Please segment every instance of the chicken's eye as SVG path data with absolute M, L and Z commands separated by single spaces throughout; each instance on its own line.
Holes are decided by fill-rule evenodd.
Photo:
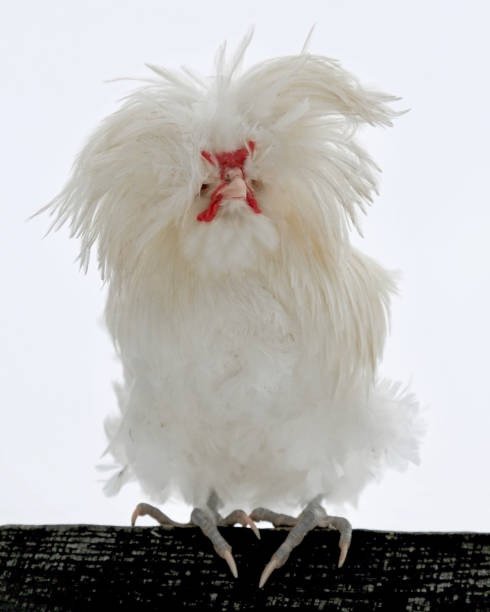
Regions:
M 205 183 L 204 183 L 201 185 L 200 192 L 201 193 L 208 189 L 209 185 Z
M 257 179 L 253 179 L 250 181 L 253 189 L 256 190 L 261 189 L 263 186 L 263 182 Z

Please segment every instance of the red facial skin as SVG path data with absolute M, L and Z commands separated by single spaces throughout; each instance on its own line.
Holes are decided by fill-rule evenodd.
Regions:
M 219 166 L 221 182 L 219 186 L 211 193 L 209 206 L 197 216 L 197 221 L 210 222 L 215 218 L 220 206 L 220 202 L 224 199 L 244 199 L 255 213 L 259 214 L 261 213 L 251 188 L 246 182 L 245 172 L 243 167 L 248 156 L 254 151 L 255 145 L 254 141 L 249 141 L 248 146 L 231 152 L 224 152 L 213 155 L 206 151 L 202 151 L 201 154 L 208 162 L 215 166 Z

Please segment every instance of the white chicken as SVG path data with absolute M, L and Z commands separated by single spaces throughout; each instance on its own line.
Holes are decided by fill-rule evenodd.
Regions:
M 250 34 L 228 62 L 223 45 L 217 56 L 215 77 L 200 78 L 185 68 L 179 73 L 150 65 L 156 76 L 128 96 L 121 108 L 102 122 L 78 156 L 70 181 L 46 208 L 54 215 L 53 228 L 69 222 L 72 236 L 81 239 L 81 266 L 88 267 L 90 250 L 97 244 L 100 273 L 109 286 L 105 320 L 123 366 L 124 378 L 117 391 L 121 415 L 107 419 L 108 449 L 120 468 L 106 484 L 106 492 L 114 495 L 127 480 L 136 479 L 152 502 L 162 504 L 175 493 L 194 508 L 190 521 L 201 528 L 237 576 L 231 549 L 216 527 L 237 522 L 257 530 L 254 521 L 265 520 L 293 527 L 261 575 L 260 587 L 310 529 L 318 525 L 340 530 L 340 566 L 346 557 L 352 530 L 346 518 L 328 516 L 321 503 L 354 502 L 365 485 L 389 466 L 400 468 L 417 460 L 419 429 L 417 400 L 397 383 L 377 379 L 387 329 L 390 295 L 396 287 L 391 274 L 353 247 L 348 236 L 375 190 L 375 165 L 353 137 L 361 124 L 388 126 L 396 113 L 387 105 L 397 98 L 363 88 L 337 61 L 308 53 L 268 60 L 242 73 L 241 66 Z M 152 505 L 138 504 L 131 520 L 148 513 L 166 526 L 178 525 Z M 297 519 L 265 508 L 279 505 L 281 509 L 306 507 Z M 224 507 L 256 508 L 249 513 L 235 509 L 224 519 L 219 512 Z

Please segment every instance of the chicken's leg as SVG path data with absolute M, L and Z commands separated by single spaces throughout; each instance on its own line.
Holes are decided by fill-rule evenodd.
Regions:
M 345 560 L 351 540 L 352 528 L 348 520 L 341 517 L 328 516 L 320 503 L 323 496 L 319 496 L 309 503 L 297 519 L 290 516 L 276 513 L 264 508 L 258 508 L 253 511 L 250 516 L 254 520 L 266 520 L 271 522 L 276 526 L 286 525 L 293 527 L 285 540 L 273 555 L 263 571 L 258 586 L 262 588 L 274 570 L 284 565 L 293 549 L 300 544 L 307 533 L 317 526 L 338 530 L 340 534 L 339 546 L 340 554 L 338 566 L 342 566 Z
M 191 514 L 191 520 L 187 523 L 181 523 L 175 522 L 157 508 L 149 504 L 141 503 L 137 505 L 132 515 L 131 522 L 134 527 L 138 516 L 148 515 L 155 519 L 165 528 L 170 529 L 174 527 L 191 527 L 198 526 L 206 536 L 210 539 L 217 554 L 226 561 L 234 577 L 238 576 L 237 568 L 231 551 L 231 547 L 218 531 L 217 527 L 232 525 L 239 523 L 245 526 L 250 526 L 257 538 L 260 539 L 260 533 L 253 521 L 243 510 L 235 510 L 225 517 L 221 517 L 217 509 L 219 501 L 215 493 L 211 493 L 206 508 L 194 508 Z

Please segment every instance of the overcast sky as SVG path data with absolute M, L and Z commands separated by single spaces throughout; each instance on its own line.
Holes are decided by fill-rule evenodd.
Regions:
M 2 92 L 0 267 L 0 375 L 2 398 L 0 433 L 0 523 L 99 523 L 128 524 L 134 505 L 143 499 L 137 484 L 128 486 L 115 498 L 104 497 L 96 466 L 105 447 L 103 417 L 117 410 L 111 384 L 120 374 L 108 335 L 100 324 L 105 296 L 95 266 L 83 277 L 74 263 L 78 247 L 65 230 L 41 240 L 49 219 L 24 220 L 56 194 L 67 178 L 73 159 L 89 132 L 135 84 L 130 82 L 103 83 L 117 76 L 148 76 L 145 62 L 176 68 L 184 64 L 206 74 L 211 74 L 215 50 L 225 38 L 233 47 L 254 23 L 255 33 L 244 67 L 266 58 L 299 52 L 312 23 L 317 23 L 310 50 L 339 60 L 364 83 L 400 96 L 411 112 L 397 119 L 393 129 L 364 131 L 361 139 L 383 169 L 380 194 L 365 221 L 361 248 L 389 268 L 404 272 L 400 295 L 393 303 L 393 322 L 382 371 L 388 377 L 409 382 L 425 407 L 428 426 L 420 466 L 403 473 L 389 473 L 381 482 L 367 488 L 358 507 L 346 513 L 355 527 L 410 530 L 489 530 L 489 345 L 489 193 L 490 91 L 488 75 L 488 2 L 414 1 L 303 1 L 290 4 L 252 0 L 236 4 L 213 1 L 19 1 L 4 7 L 0 29 Z M 166 508 L 175 518 L 186 519 L 190 509 L 171 503 Z

